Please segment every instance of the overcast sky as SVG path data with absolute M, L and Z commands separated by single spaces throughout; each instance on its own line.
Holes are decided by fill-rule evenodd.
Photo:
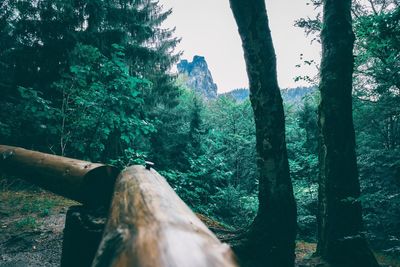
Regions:
M 219 93 L 228 91 L 238 88 L 248 87 L 248 82 L 240 39 L 232 13 L 229 6 L 229 0 L 164 0 L 160 2 L 167 8 L 172 8 L 173 12 L 167 20 L 164 26 L 169 28 L 176 27 L 176 36 L 183 38 L 177 49 L 184 52 L 183 58 L 191 61 L 194 55 L 200 55 L 205 57 L 218 88 Z M 317 43 L 311 44 L 302 30 L 293 26 L 295 20 L 302 17 L 312 16 L 315 12 L 310 5 L 306 5 L 307 0 L 266 0 L 270 25 L 278 63 L 278 78 L 281 88 L 293 87 L 304 85 L 304 83 L 294 82 L 294 77 L 298 75 L 316 75 L 316 68 L 296 68 L 295 65 L 300 63 L 300 54 L 304 54 L 304 59 L 320 60 L 320 47 Z

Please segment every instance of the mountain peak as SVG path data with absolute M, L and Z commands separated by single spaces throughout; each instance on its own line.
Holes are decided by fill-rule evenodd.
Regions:
M 180 75 L 186 76 L 185 82 L 186 86 L 208 99 L 213 99 L 217 97 L 217 86 L 214 82 L 210 71 L 207 64 L 205 57 L 197 55 L 193 57 L 192 63 L 185 59 L 180 61 L 177 66 L 178 71 Z

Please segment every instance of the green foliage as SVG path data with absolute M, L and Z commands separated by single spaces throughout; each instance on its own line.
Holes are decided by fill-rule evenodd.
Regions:
M 28 143 L 38 139 L 43 139 L 47 140 L 51 134 L 55 132 L 55 127 L 48 126 L 55 123 L 54 118 L 57 111 L 51 106 L 51 102 L 43 97 L 42 93 L 31 88 L 18 87 L 17 94 L 17 101 L 4 101 L 0 107 L 0 112 L 2 115 L 0 118 L 0 136 L 10 144 L 20 144 L 28 147 Z
M 214 144 L 207 145 L 208 149 L 215 147 L 213 154 L 218 154 L 226 158 L 224 160 L 228 165 L 232 173 L 233 180 L 229 183 L 236 187 L 240 187 L 250 193 L 255 193 L 257 183 L 256 164 L 255 141 L 255 129 L 252 108 L 248 99 L 242 102 L 237 102 L 228 97 L 220 97 L 215 102 L 211 103 L 208 115 L 211 129 L 210 134 Z
M 24 213 L 33 213 L 37 214 L 42 217 L 45 217 L 50 215 L 52 210 L 57 204 L 55 200 L 49 199 L 35 199 L 35 200 L 27 202 L 21 203 L 22 205 L 20 211 Z
M 169 121 L 163 125 L 169 129 L 173 129 L 168 125 L 172 123 L 178 137 L 172 140 L 168 138 L 172 150 L 179 146 L 180 152 L 175 158 L 180 159 L 173 164 L 167 164 L 159 168 L 164 169 L 163 173 L 176 191 L 183 199 L 187 203 L 197 211 L 233 226 L 242 227 L 250 223 L 256 212 L 257 206 L 256 196 L 257 182 L 255 163 L 255 138 L 253 117 L 249 100 L 238 103 L 230 97 L 221 97 L 214 101 L 206 102 L 192 92 L 184 91 L 179 104 L 171 114 L 179 114 L 175 120 Z
M 154 125 L 143 116 L 143 99 L 140 93 L 151 84 L 145 80 L 130 76 L 128 68 L 124 62 L 124 49 L 118 45 L 114 45 L 110 60 L 102 55 L 99 50 L 91 46 L 78 45 L 71 54 L 73 61 L 70 71 L 58 82 L 54 84 L 55 89 L 63 95 L 59 110 L 60 119 L 59 130 L 61 150 L 63 154 L 68 153 L 68 149 L 74 151 L 74 155 L 81 158 L 88 158 L 93 161 L 101 161 L 106 162 L 111 159 L 116 159 L 120 156 L 125 155 L 133 156 L 134 151 L 124 151 L 128 149 L 139 149 L 138 143 L 150 133 L 155 131 Z
M 294 181 L 294 192 L 296 199 L 297 203 L 298 223 L 298 239 L 303 240 L 311 241 L 316 242 L 316 238 L 317 218 L 316 220 L 317 208 L 318 186 L 316 182 L 312 183 L 306 180 L 300 180 Z
M 295 197 L 297 204 L 298 230 L 298 238 L 304 240 L 315 241 L 316 235 L 317 193 L 318 167 L 318 136 L 317 113 L 317 104 L 319 100 L 319 93 L 315 90 L 309 92 L 299 101 L 285 103 L 286 129 L 288 156 Z
M 356 46 L 355 51 L 356 56 L 355 65 L 356 69 L 355 80 L 354 116 L 358 146 L 359 171 L 363 195 L 361 199 L 364 210 L 364 219 L 369 238 L 373 241 L 375 247 L 392 251 L 396 253 L 400 250 L 400 235 L 398 231 L 400 224 L 400 199 L 398 194 L 400 183 L 399 173 L 400 131 L 400 112 L 399 108 L 400 94 L 400 67 L 399 63 L 400 55 L 400 41 L 399 37 L 400 9 L 394 7 L 391 1 L 383 5 L 377 1 L 373 1 L 371 7 L 374 7 L 375 11 L 364 7 L 359 7 L 359 15 L 355 21 Z
M 0 72 L 1 78 L 0 89 L 4 96 L 0 100 L 0 138 L 6 143 L 96 161 L 111 162 L 121 166 L 128 164 L 143 162 L 150 150 L 150 136 L 157 136 L 156 132 L 163 127 L 155 121 L 159 115 L 154 107 L 155 103 L 172 106 L 176 104 L 176 99 L 180 92 L 174 84 L 174 76 L 169 73 L 169 68 L 177 61 L 179 54 L 174 54 L 173 50 L 179 40 L 173 36 L 173 30 L 164 29 L 160 26 L 172 11 L 162 11 L 161 6 L 155 0 L 133 1 L 129 0 L 117 1 L 60 1 L 40 0 L 32 2 L 27 0 L 15 1 L 4 0 L 1 4 L 0 18 L 1 32 Z
M 399 192 L 400 182 L 399 168 L 400 158 L 400 150 L 398 149 L 392 151 L 384 149 L 363 148 L 363 152 L 358 155 L 362 190 L 363 193 L 361 199 L 364 211 L 364 220 L 368 236 L 376 248 L 388 250 L 397 253 L 400 251 L 400 236 L 398 230 L 400 226 L 400 196 Z
M 29 229 L 33 229 L 37 227 L 38 225 L 36 218 L 31 216 L 28 216 L 16 222 L 16 226 L 17 228 L 26 230 Z
M 400 55 L 400 32 L 399 28 L 400 22 L 400 9 L 398 8 L 385 12 L 368 14 L 358 17 L 355 22 L 356 46 L 355 52 L 356 56 L 356 88 L 359 95 L 365 98 L 371 97 L 378 98 L 389 98 L 398 97 L 400 92 L 400 67 L 399 63 Z
M 288 155 L 292 179 L 295 180 L 306 180 L 310 183 L 317 181 L 318 158 L 317 154 L 318 146 L 318 136 L 317 113 L 317 108 L 318 94 L 315 90 L 315 92 L 307 94 L 300 103 L 290 104 L 291 103 L 285 105 L 287 141 Z
M 258 209 L 258 200 L 256 195 L 249 195 L 246 191 L 236 187 L 230 185 L 224 188 L 219 188 L 219 191 L 212 197 L 212 201 L 215 203 L 213 209 L 213 213 L 218 219 L 223 221 L 230 225 L 238 227 L 243 227 L 248 226 L 251 221 L 250 219 L 255 217 Z
M 0 121 L 0 138 L 4 143 L 54 152 L 58 154 L 96 161 L 108 162 L 121 167 L 133 164 L 142 164 L 146 158 L 156 163 L 155 168 L 166 177 L 179 196 L 196 211 L 234 227 L 246 227 L 257 213 L 257 199 L 258 175 L 256 171 L 255 129 L 252 109 L 245 90 L 238 90 L 209 102 L 187 89 L 178 86 L 169 71 L 180 55 L 172 51 L 179 40 L 173 36 L 173 31 L 160 28 L 170 11 L 164 12 L 155 0 L 133 1 L 95 1 L 5 0 L 0 5 Z M 381 248 L 395 250 L 400 246 L 399 221 L 400 152 L 399 67 L 399 9 L 384 7 L 376 1 L 380 8 L 376 14 L 366 6 L 355 5 L 356 63 L 353 112 L 356 131 L 360 178 L 363 193 L 360 199 L 363 205 L 368 236 Z M 318 156 L 317 93 L 310 93 L 309 89 L 299 88 L 282 92 L 285 103 L 287 144 L 289 161 L 298 210 L 299 238 L 307 240 L 315 240 L 317 200 Z M 322 27 L 320 17 L 297 21 L 298 26 L 305 28 L 318 41 L 316 34 Z M 53 203 L 32 203 L 21 206 L 27 212 L 33 211 L 44 216 L 51 212 Z M 18 224 L 35 226 L 35 222 L 28 217 Z M 232 96 L 240 95 L 241 101 L 236 103 Z M 315 62 L 303 61 L 307 66 Z M 318 7 L 321 2 L 312 0 Z
M 169 73 L 169 69 L 177 60 L 180 54 L 174 54 L 173 50 L 179 40 L 173 36 L 173 30 L 164 29 L 160 26 L 172 11 L 164 12 L 158 2 L 153 0 L 135 1 L 128 0 L 118 1 L 54 1 L 46 0 L 30 1 L 26 0 L 16 1 L 5 0 L 1 4 L 0 20 L 1 30 L 0 74 L 1 76 L 0 89 L 4 96 L 0 100 L 0 137 L 9 144 L 38 148 L 56 153 L 81 156 L 86 153 L 85 158 L 100 159 L 115 159 L 124 157 L 124 147 L 134 139 L 138 143 L 148 146 L 147 140 L 138 140 L 138 136 L 142 134 L 146 135 L 155 131 L 154 126 L 140 127 L 147 124 L 149 118 L 154 120 L 158 114 L 153 114 L 152 108 L 156 102 L 173 105 L 179 92 L 174 83 L 174 76 Z M 71 132 L 68 130 L 87 129 L 93 127 L 92 132 Z M 121 132 L 113 132 L 117 127 L 126 128 Z M 122 102 L 120 110 L 111 110 Z M 82 136 L 81 141 L 69 135 Z M 25 88 L 23 97 L 18 88 Z M 118 144 L 111 138 L 118 139 L 122 145 Z M 110 145 L 103 144 L 108 137 Z M 88 142 L 93 133 L 95 140 Z M 38 106 L 41 100 L 46 106 Z M 119 95 L 112 90 L 121 90 Z M 101 133 L 99 128 L 106 124 Z M 116 115 L 123 117 L 120 122 Z M 112 92 L 112 96 L 102 95 Z M 129 92 L 128 87 L 136 89 Z M 135 124 L 136 130 L 130 132 Z M 123 110 L 124 114 L 117 114 Z M 108 117 L 99 119 L 103 115 Z

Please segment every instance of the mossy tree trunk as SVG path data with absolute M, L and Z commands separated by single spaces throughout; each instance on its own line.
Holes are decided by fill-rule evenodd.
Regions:
M 256 147 L 258 156 L 257 163 L 259 174 L 259 209 L 255 219 L 240 245 L 235 249 L 244 266 L 293 266 L 295 256 L 294 252 L 296 232 L 296 207 L 290 177 L 286 146 L 284 113 L 281 95 L 277 80 L 276 65 L 276 58 L 269 27 L 265 4 L 264 0 L 253 0 L 249 1 L 237 0 L 229 0 L 241 37 L 250 85 L 250 98 L 254 113 L 256 128 Z
M 324 0 L 323 27 L 321 35 L 323 49 L 322 53 L 320 90 L 321 100 L 319 107 L 320 148 L 319 154 L 320 164 L 319 192 L 318 231 L 318 242 L 317 253 L 327 261 L 345 266 L 378 266 L 374 257 L 367 245 L 362 232 L 362 213 L 360 201 L 360 189 L 355 150 L 355 136 L 352 115 L 352 87 L 354 34 L 352 30 L 351 7 L 351 0 Z

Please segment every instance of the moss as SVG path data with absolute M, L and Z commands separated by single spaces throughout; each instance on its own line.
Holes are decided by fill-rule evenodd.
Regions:
M 44 217 L 59 213 L 63 208 L 76 204 L 76 202 L 55 195 L 41 190 L 22 190 L 3 188 L 0 192 L 0 213 L 2 216 L 0 220 L 0 224 L 4 231 L 9 232 L 25 230 L 33 230 L 39 227 Z

